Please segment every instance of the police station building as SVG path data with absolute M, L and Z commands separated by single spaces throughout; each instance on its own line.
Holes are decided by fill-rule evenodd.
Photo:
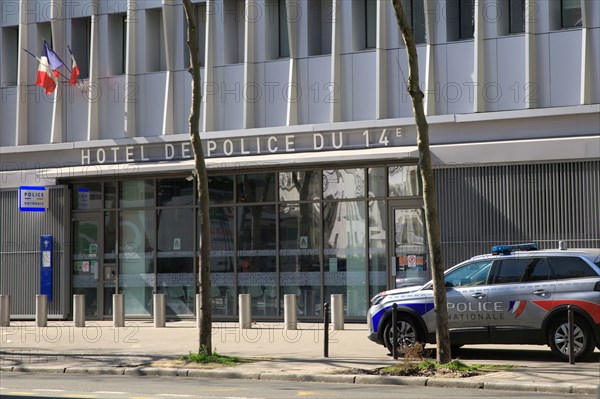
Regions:
M 202 67 L 203 96 L 201 126 L 209 178 L 212 235 L 211 272 L 213 314 L 216 319 L 237 319 L 237 294 L 250 293 L 254 319 L 283 320 L 283 295 L 297 294 L 300 320 L 317 320 L 330 294 L 343 294 L 347 320 L 364 321 L 370 297 L 383 290 L 428 279 L 430 272 L 412 105 L 404 85 L 408 75 L 406 55 L 390 1 L 364 0 L 195 0 Z M 198 282 L 198 215 L 188 123 L 191 98 L 185 15 L 180 0 L 2 0 L 0 10 L 0 294 L 10 294 L 12 318 L 33 318 L 36 293 L 51 293 L 50 318 L 71 318 L 72 294 L 85 294 L 88 319 L 111 318 L 113 293 L 124 293 L 126 317 L 151 317 L 153 293 L 165 293 L 168 316 L 193 318 Z M 571 247 L 600 247 L 600 2 L 581 0 L 405 0 L 405 6 L 417 41 L 421 82 L 426 102 L 446 268 L 501 243 L 536 242 L 543 248 L 555 248 L 562 239 Z M 64 62 L 51 95 L 35 83 L 45 42 Z M 80 71 L 77 85 L 68 83 L 75 59 Z

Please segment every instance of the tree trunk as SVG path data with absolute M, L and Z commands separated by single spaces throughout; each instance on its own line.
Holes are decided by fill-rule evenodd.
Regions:
M 407 21 L 400 0 L 392 0 L 397 20 L 406 48 L 409 66 L 409 72 L 408 91 L 411 97 L 417 132 L 417 139 L 419 155 L 419 166 L 422 181 L 426 222 L 427 226 L 427 238 L 429 243 L 432 272 L 436 328 L 437 353 L 436 358 L 437 362 L 441 364 L 448 363 L 451 359 L 447 304 L 438 214 L 435 198 L 435 186 L 429 147 L 428 126 L 424 112 L 423 101 L 424 96 L 419 86 L 418 60 L 416 48 L 411 26 Z
M 187 22 L 187 43 L 190 55 L 190 64 L 189 71 L 192 76 L 192 103 L 189 117 L 190 133 L 190 139 L 194 156 L 194 174 L 197 179 L 197 192 L 200 211 L 200 255 L 198 259 L 199 271 L 199 281 L 200 307 L 197 311 L 199 319 L 199 353 L 212 354 L 212 324 L 211 301 L 210 264 L 210 225 L 208 179 L 199 128 L 200 110 L 202 97 L 197 29 L 194 7 L 190 0 L 183 0 Z

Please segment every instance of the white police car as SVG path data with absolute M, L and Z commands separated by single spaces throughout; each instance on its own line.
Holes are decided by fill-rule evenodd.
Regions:
M 445 274 L 451 344 L 456 347 L 468 344 L 548 344 L 555 355 L 562 359 L 568 359 L 568 333 L 567 306 L 574 305 L 574 347 L 576 360 L 583 359 L 592 353 L 596 344 L 600 349 L 600 249 L 567 249 L 561 244 L 562 250 L 538 250 L 537 244 L 506 245 L 493 247 L 492 254 L 474 257 L 449 269 Z M 392 350 L 392 306 L 395 302 L 398 307 L 397 335 L 399 348 L 416 342 L 435 343 L 435 321 L 432 282 L 423 285 L 403 288 L 382 292 L 374 297 L 368 313 L 369 339 Z

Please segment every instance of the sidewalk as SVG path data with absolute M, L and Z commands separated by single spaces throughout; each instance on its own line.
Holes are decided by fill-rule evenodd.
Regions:
M 387 355 L 388 351 L 367 339 L 367 326 L 360 324 L 346 324 L 344 331 L 330 331 L 329 358 L 323 358 L 324 337 L 322 324 L 299 324 L 298 331 L 286 331 L 281 323 L 257 323 L 249 330 L 240 330 L 237 323 L 213 323 L 213 347 L 220 354 L 262 359 L 261 361 L 214 369 L 172 369 L 160 368 L 150 364 L 164 360 L 172 360 L 198 349 L 198 334 L 193 321 L 168 322 L 166 328 L 154 328 L 151 321 L 127 321 L 125 328 L 114 328 L 111 321 L 87 322 L 85 328 L 76 328 L 72 322 L 50 322 L 46 328 L 36 328 L 34 322 L 13 322 L 10 327 L 0 328 L 0 372 L 22 371 L 142 375 L 161 375 L 195 377 L 269 379 L 358 383 L 401 384 L 566 393 L 594 396 L 599 395 L 600 373 L 600 353 L 597 349 L 591 361 L 570 365 L 556 360 L 546 346 L 507 346 L 501 345 L 467 346 L 457 355 L 466 363 L 493 364 L 509 364 L 517 367 L 512 370 L 465 378 L 386 377 L 363 375 L 339 374 L 354 369 L 369 369 L 395 364 L 394 359 Z

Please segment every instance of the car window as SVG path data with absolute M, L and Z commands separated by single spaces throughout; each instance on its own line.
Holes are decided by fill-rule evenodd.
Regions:
M 488 276 L 493 262 L 492 260 L 485 260 L 466 264 L 459 268 L 447 274 L 445 277 L 447 287 L 475 286 L 479 285 L 483 285 L 487 283 Z
M 516 258 L 514 259 L 506 259 L 501 261 L 499 267 L 498 272 L 494 281 L 495 284 L 513 283 L 539 281 L 549 280 L 552 275 L 552 271 L 546 258 Z
M 565 279 L 587 277 L 598 277 L 598 274 L 582 259 L 578 257 L 560 257 L 550 257 L 550 262 L 557 279 Z

